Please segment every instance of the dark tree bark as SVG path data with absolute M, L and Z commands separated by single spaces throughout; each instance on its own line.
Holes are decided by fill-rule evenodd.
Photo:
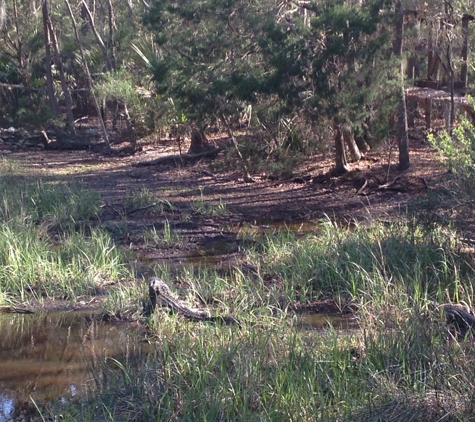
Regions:
M 472 16 L 464 14 L 462 18 L 462 51 L 461 53 L 462 59 L 460 75 L 460 79 L 462 83 L 464 88 L 466 88 L 468 80 L 467 76 L 468 74 L 467 66 L 468 54 L 468 25 L 471 20 L 473 20 Z
M 454 19 L 453 12 L 453 7 L 450 1 L 445 3 L 447 11 L 446 34 L 447 41 L 446 56 L 448 71 L 449 75 L 450 101 L 449 118 L 447 124 L 451 133 L 455 120 L 455 74 L 453 60 L 453 56 L 452 47 L 454 34 L 453 33 L 453 23 Z
M 114 43 L 115 45 L 114 39 L 115 19 L 113 6 L 111 0 L 108 0 L 108 16 L 109 36 L 109 40 L 110 60 L 112 69 L 115 70 L 116 66 L 116 61 L 114 49 Z
M 193 130 L 191 134 L 191 143 L 187 154 L 198 154 L 206 151 L 212 148 L 208 141 L 206 136 L 203 130 Z
M 59 45 L 49 14 L 46 18 L 49 31 L 55 54 L 55 62 L 58 69 L 61 84 L 64 96 L 68 125 L 69 130 L 75 135 L 75 125 L 74 118 L 72 110 L 72 101 L 71 96 L 65 75 L 60 53 Z
M 402 8 L 401 0 L 396 0 L 395 5 L 396 20 L 395 29 L 395 38 L 393 46 L 394 50 L 394 55 L 400 60 L 399 85 L 397 89 L 398 103 L 396 119 L 396 137 L 398 142 L 399 152 L 399 170 L 404 170 L 410 167 L 408 140 L 408 130 L 407 113 L 405 97 L 404 82 L 404 72 L 402 56 L 403 44 L 404 22 L 404 16 Z

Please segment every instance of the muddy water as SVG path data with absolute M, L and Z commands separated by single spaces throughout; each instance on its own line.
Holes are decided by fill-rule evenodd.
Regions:
M 95 388 L 92 369 L 101 365 L 111 357 L 121 361 L 128 359 L 138 359 L 145 351 L 143 345 L 140 341 L 137 327 L 124 324 L 108 324 L 98 321 L 97 316 L 87 312 L 50 312 L 39 314 L 28 315 L 12 314 L 0 314 L 0 422 L 8 421 L 22 413 L 31 405 L 32 399 L 39 404 L 59 400 L 67 400 L 72 397 L 83 394 L 87 388 Z
M 336 313 L 302 313 L 297 316 L 297 324 L 300 329 L 322 329 L 331 327 L 336 330 L 353 330 L 359 328 L 358 321 L 354 316 Z

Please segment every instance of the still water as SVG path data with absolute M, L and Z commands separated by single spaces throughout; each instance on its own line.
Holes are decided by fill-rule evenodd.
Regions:
M 75 396 L 84 394 L 86 390 L 96 388 L 98 380 L 93 377 L 94 368 L 98 368 L 112 358 L 122 362 L 129 359 L 138 360 L 144 352 L 144 345 L 140 340 L 140 330 L 135 326 L 123 323 L 105 323 L 100 321 L 93 312 L 47 312 L 32 315 L 14 314 L 0 314 L 0 422 L 10 421 L 34 402 L 42 404 L 54 401 L 65 401 Z
M 59 401 L 65 402 L 74 397 L 81 397 L 87 390 L 92 391 L 100 387 L 102 370 L 105 364 L 111 370 L 117 370 L 114 360 L 128 364 L 139 365 L 146 360 L 146 354 L 150 353 L 151 346 L 143 342 L 144 332 L 138 325 L 123 323 L 106 323 L 99 320 L 97 313 L 91 312 L 50 312 L 31 314 L 0 314 L 0 422 L 23 420 L 30 420 L 25 415 L 32 411 L 34 403 L 41 405 Z M 337 314 L 324 314 L 304 313 L 297 316 L 297 326 L 301 329 L 319 330 L 331 326 L 337 330 L 356 329 L 357 323 L 353 318 Z

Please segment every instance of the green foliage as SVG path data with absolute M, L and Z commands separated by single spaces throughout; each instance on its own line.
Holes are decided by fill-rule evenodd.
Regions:
M 157 124 L 160 118 L 160 113 L 164 112 L 165 108 L 162 102 L 150 92 L 137 86 L 137 82 L 131 73 L 125 70 L 121 70 L 114 73 L 110 73 L 105 76 L 102 81 L 96 84 L 95 89 L 98 98 L 116 102 L 127 107 L 131 119 L 134 125 L 140 132 L 149 131 L 157 129 Z
M 90 218 L 96 218 L 99 210 L 99 195 L 76 184 L 56 183 L 50 180 L 32 179 L 27 178 L 10 162 L 6 160 L 0 163 L 0 189 L 3 193 L 0 210 L 0 297 L 21 300 L 48 298 L 74 298 L 80 295 L 93 293 L 106 279 L 119 277 L 129 273 L 123 265 L 123 258 L 109 236 L 100 230 L 90 227 Z
M 264 65 L 261 55 L 257 52 L 258 44 L 257 37 L 263 29 L 265 22 L 275 16 L 278 5 L 270 2 L 262 9 L 259 4 L 248 4 L 240 0 L 232 0 L 225 2 L 207 2 L 192 0 L 173 4 L 163 1 L 154 2 L 152 9 L 145 15 L 145 23 L 153 31 L 160 54 L 153 63 L 154 77 L 159 93 L 173 98 L 178 108 L 184 110 L 186 115 L 199 125 L 203 125 L 213 118 L 219 117 L 221 113 L 228 115 L 235 113 L 238 107 L 237 100 L 252 102 L 256 100 L 256 93 L 265 88 Z
M 435 133 L 428 133 L 428 141 L 438 150 L 442 158 L 443 163 L 447 166 L 449 170 L 463 177 L 471 179 L 475 178 L 475 126 L 466 116 L 460 115 L 458 123 L 450 130 L 445 130 Z
M 149 59 L 158 93 L 173 98 L 179 115 L 182 110 L 190 122 L 202 127 L 224 114 L 236 120 L 244 107 L 255 104 L 255 121 L 270 134 L 278 151 L 312 151 L 316 147 L 308 148 L 309 144 L 320 146 L 327 138 L 317 135 L 329 132 L 323 128 L 337 124 L 351 124 L 357 131 L 363 120 L 370 119 L 378 129 L 377 137 L 385 138 L 389 131 L 387 115 L 395 108 L 390 94 L 388 80 L 393 64 L 388 58 L 391 35 L 389 20 L 390 1 L 374 0 L 350 7 L 340 0 L 311 5 L 309 10 L 269 0 L 263 0 L 251 4 L 238 0 L 217 3 L 189 0 L 181 3 L 155 2 L 145 17 L 145 24 L 154 33 L 157 50 L 153 61 Z M 280 122 L 292 122 L 288 127 L 282 143 L 278 135 Z M 266 149 L 264 144 L 256 142 L 254 152 Z

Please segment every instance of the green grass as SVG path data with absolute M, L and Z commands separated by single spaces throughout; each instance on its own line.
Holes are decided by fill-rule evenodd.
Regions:
M 145 243 L 146 247 L 169 248 L 179 247 L 181 245 L 180 238 L 178 234 L 173 228 L 170 224 L 169 220 L 165 219 L 163 229 L 159 231 L 154 227 L 143 232 L 143 236 Z
M 218 203 L 206 200 L 204 194 L 204 190 L 200 188 L 200 193 L 199 198 L 193 201 L 192 206 L 193 212 L 207 218 L 225 215 L 227 212 L 227 208 L 225 203 L 220 199 Z
M 85 294 L 94 294 L 108 280 L 131 275 L 124 265 L 124 258 L 107 233 L 95 228 L 93 223 L 98 217 L 100 198 L 96 192 L 87 190 L 76 183 L 60 183 L 52 179 L 41 179 L 27 177 L 10 162 L 4 161 L 0 163 L 0 189 L 3 193 L 0 209 L 0 296 L 3 301 L 18 301 L 41 300 L 45 298 L 58 299 L 72 299 Z
M 107 359 L 91 361 L 93 383 L 88 396 L 56 406 L 64 421 L 150 421 L 154 420 L 211 421 L 465 421 L 472 420 L 475 409 L 475 347 L 472 339 L 457 341 L 443 321 L 442 302 L 473 302 L 475 273 L 473 258 L 458 241 L 457 233 L 449 227 L 408 222 L 341 227 L 324 220 L 310 235 L 276 230 L 255 238 L 245 253 L 245 261 L 228 270 L 154 267 L 155 273 L 166 280 L 184 304 L 209 308 L 214 315 L 232 314 L 241 325 L 225 325 L 188 321 L 160 310 L 147 317 L 139 314 L 149 298 L 145 283 L 116 284 L 103 303 L 105 314 L 139 319 L 147 326 L 146 335 L 152 347 L 148 356 L 139 361 Z M 81 295 L 97 293 L 107 281 L 131 276 L 124 258 L 108 234 L 94 225 L 99 219 L 99 197 L 76 184 L 57 183 L 54 179 L 34 179 L 24 176 L 10 162 L 0 162 L 0 188 L 4 193 L 0 207 L 0 304 L 46 298 L 74 299 Z M 330 296 L 343 306 L 352 303 L 359 321 L 359 329 L 336 331 L 330 327 L 314 329 L 300 325 L 293 309 Z M 169 224 L 160 237 L 148 236 L 159 247 L 169 247 L 176 240 Z M 149 203 L 149 191 L 134 196 L 134 205 Z
M 147 320 L 148 338 L 154 350 L 144 362 L 98 366 L 94 369 L 106 381 L 86 401 L 65 410 L 65 420 L 147 421 L 151 420 L 296 421 L 419 421 L 440 420 L 463 421 L 473 420 L 475 397 L 475 347 L 472 340 L 457 342 L 446 327 L 440 304 L 446 301 L 473 301 L 474 266 L 472 256 L 464 253 L 452 229 L 440 228 L 427 232 L 411 223 L 389 225 L 357 226 L 351 229 L 324 222 L 313 235 L 295 236 L 291 233 L 275 233 L 264 238 L 248 253 L 245 266 L 227 271 L 203 269 L 197 273 L 191 269 L 173 273 L 167 268 L 156 268 L 156 274 L 169 281 L 176 277 L 185 288 L 175 291 L 188 306 L 204 305 L 217 314 L 233 314 L 241 323 L 240 327 L 191 322 L 158 310 Z M 291 308 L 297 301 L 306 304 L 327 294 L 356 305 L 360 329 L 337 331 L 331 328 L 317 329 L 302 328 Z

